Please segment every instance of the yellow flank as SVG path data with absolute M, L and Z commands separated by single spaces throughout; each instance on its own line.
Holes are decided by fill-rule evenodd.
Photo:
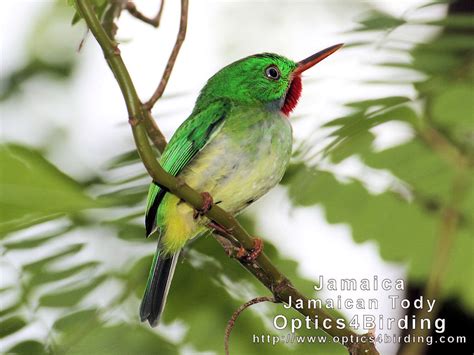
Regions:
M 178 200 L 180 199 L 173 195 L 169 194 L 166 197 L 166 205 L 167 207 L 163 214 L 163 227 L 164 238 L 162 238 L 163 250 L 166 253 L 173 253 L 181 249 L 186 243 L 186 242 L 196 234 L 198 230 L 196 222 L 193 217 L 193 209 L 187 204 Z

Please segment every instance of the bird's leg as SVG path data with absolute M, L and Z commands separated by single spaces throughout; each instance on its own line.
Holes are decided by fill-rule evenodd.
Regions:
M 196 219 L 204 215 L 211 209 L 213 204 L 214 204 L 212 196 L 207 192 L 202 192 L 201 195 L 203 200 L 203 204 L 201 208 L 194 211 L 194 216 L 193 214 L 194 219 Z
M 253 262 L 259 257 L 263 250 L 263 243 L 262 239 L 258 238 L 254 238 L 253 241 L 254 244 L 252 249 L 248 250 L 247 250 L 242 246 L 241 246 L 236 255 L 237 258 L 242 261 L 247 262 Z

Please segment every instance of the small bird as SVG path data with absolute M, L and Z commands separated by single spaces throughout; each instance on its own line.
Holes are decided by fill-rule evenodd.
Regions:
M 203 234 L 216 224 L 203 216 L 214 202 L 232 214 L 238 214 L 280 182 L 288 165 L 292 150 L 292 129 L 288 118 L 298 102 L 302 89 L 301 74 L 340 48 L 342 43 L 327 48 L 299 62 L 295 62 L 277 54 L 266 53 L 249 56 L 226 66 L 209 79 L 201 91 L 191 114 L 177 130 L 161 156 L 160 163 L 167 172 L 180 178 L 197 191 L 203 192 L 204 210 L 196 211 L 190 206 L 155 183 L 151 183 L 148 194 L 145 223 L 147 236 L 158 235 L 158 246 L 152 264 L 140 309 L 141 321 L 148 321 L 151 326 L 156 326 L 163 311 L 172 278 L 180 252 L 189 240 Z M 256 243 L 257 256 L 262 244 Z

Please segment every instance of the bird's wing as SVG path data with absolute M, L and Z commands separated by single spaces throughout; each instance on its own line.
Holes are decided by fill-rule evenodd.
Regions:
M 222 125 L 231 108 L 231 103 L 225 99 L 220 99 L 212 103 L 202 110 L 191 115 L 178 129 L 173 136 L 162 155 L 160 162 L 163 168 L 173 176 L 177 176 L 185 166 L 191 162 L 198 152 L 200 152 Z M 156 218 L 158 207 L 166 192 L 160 187 L 155 182 L 150 185 L 147 201 L 147 205 L 145 222 L 147 237 L 154 231 L 157 223 Z

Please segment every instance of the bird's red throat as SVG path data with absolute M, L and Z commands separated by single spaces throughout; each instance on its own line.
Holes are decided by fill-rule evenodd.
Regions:
M 302 89 L 302 81 L 300 76 L 296 75 L 292 80 L 286 94 L 284 103 L 280 111 L 286 116 L 290 116 L 288 115 L 293 111 L 296 106 L 301 95 Z

